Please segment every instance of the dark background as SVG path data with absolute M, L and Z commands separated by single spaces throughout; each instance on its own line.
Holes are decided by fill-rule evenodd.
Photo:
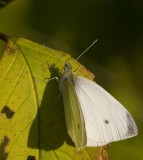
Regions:
M 110 160 L 124 160 L 128 159 L 133 160 L 142 160 L 143 156 L 143 90 L 143 15 L 143 1 L 141 0 L 132 1 L 126 0 L 127 1 L 119 0 L 114 1 L 112 0 L 74 0 L 70 1 L 64 0 L 59 1 L 53 0 L 16 0 L 0 10 L 0 31 L 14 37 L 23 37 L 40 43 L 56 49 L 61 50 L 70 54 L 76 59 L 96 38 L 99 41 L 87 52 L 81 57 L 79 61 L 95 74 L 95 80 L 115 97 L 130 111 L 134 118 L 139 129 L 139 135 L 135 138 L 124 141 L 113 143 L 108 149 Z M 4 46 L 2 42 L 0 44 L 0 54 Z

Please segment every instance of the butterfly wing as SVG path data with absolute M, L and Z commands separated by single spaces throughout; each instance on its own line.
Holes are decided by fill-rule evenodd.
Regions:
M 73 85 L 69 79 L 65 78 L 65 79 L 63 78 L 60 83 L 60 90 L 61 88 L 64 104 L 65 116 L 67 129 L 69 134 L 71 137 L 77 148 L 80 149 L 81 147 L 86 145 L 86 137 L 85 126 L 84 122 L 83 115 L 78 99 L 74 89 Z
M 79 102 L 83 113 L 85 125 L 86 134 L 87 138 L 87 142 L 86 146 L 102 146 L 111 142 L 126 139 L 134 136 L 138 133 L 136 125 L 130 113 L 113 97 L 106 91 L 96 83 L 90 80 L 83 77 L 78 76 L 77 78 L 76 76 L 76 83 L 74 87 Z

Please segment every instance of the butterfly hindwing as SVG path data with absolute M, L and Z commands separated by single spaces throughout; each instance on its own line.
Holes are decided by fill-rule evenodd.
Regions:
M 69 79 L 65 78 L 63 81 L 65 82 L 61 84 L 62 89 L 62 93 L 64 104 L 65 116 L 67 129 L 69 134 L 71 137 L 77 148 L 80 148 L 86 145 L 86 136 L 84 120 L 82 111 L 79 103 L 78 98 L 75 92 L 74 87 L 72 83 Z

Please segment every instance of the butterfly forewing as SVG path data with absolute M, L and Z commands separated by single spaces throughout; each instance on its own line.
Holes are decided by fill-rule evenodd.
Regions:
M 101 146 L 111 142 L 120 140 L 132 137 L 136 135 L 137 135 L 137 128 L 135 123 L 130 113 L 113 97 L 106 91 L 96 83 L 90 80 L 83 77 L 78 76 L 77 78 L 76 76 L 76 83 L 74 88 L 80 104 L 83 113 L 87 138 L 87 146 Z

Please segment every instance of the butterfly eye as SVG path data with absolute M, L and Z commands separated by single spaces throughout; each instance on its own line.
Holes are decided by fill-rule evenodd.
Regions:
M 72 67 L 67 61 L 64 66 L 64 71 L 67 72 L 71 71 L 72 69 Z

